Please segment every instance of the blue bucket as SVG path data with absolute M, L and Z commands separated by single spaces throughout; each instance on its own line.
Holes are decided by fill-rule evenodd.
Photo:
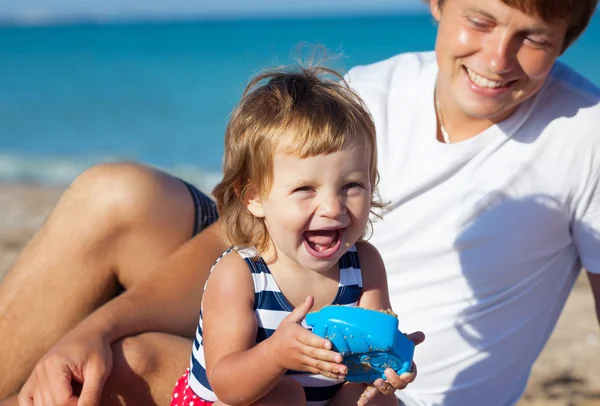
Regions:
M 336 306 L 327 306 L 318 311 L 307 314 L 306 323 L 311 326 L 314 334 L 332 341 L 334 350 L 340 353 L 344 358 L 343 362 L 348 368 L 347 380 L 353 382 L 373 383 L 377 378 L 385 378 L 384 372 L 387 368 L 393 368 L 399 375 L 410 370 L 414 353 L 414 343 L 398 329 L 398 319 L 393 315 L 378 311 L 356 307 Z

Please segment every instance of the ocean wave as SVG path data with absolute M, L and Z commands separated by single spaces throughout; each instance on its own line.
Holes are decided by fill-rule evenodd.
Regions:
M 102 163 L 124 161 L 118 157 L 76 158 L 36 157 L 7 154 L 0 154 L 0 182 L 9 182 L 33 184 L 65 186 L 72 182 L 77 176 L 90 167 Z M 194 185 L 204 192 L 209 192 L 221 178 L 221 173 L 208 171 L 192 165 L 177 165 L 169 167 L 153 165 L 152 166 L 178 177 Z

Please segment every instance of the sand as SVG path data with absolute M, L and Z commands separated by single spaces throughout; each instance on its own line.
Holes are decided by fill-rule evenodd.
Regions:
M 518 406 L 600 406 L 600 366 L 600 329 L 596 318 L 592 296 L 586 275 L 582 274 L 576 284 L 552 336 L 535 365 L 524 397 Z M 41 225 L 62 193 L 62 188 L 15 184 L 0 184 L 0 280 L 23 246 Z

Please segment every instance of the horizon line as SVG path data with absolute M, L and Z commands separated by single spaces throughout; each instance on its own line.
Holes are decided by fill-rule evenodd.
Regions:
M 336 18 L 379 17 L 394 15 L 414 15 L 427 14 L 427 8 L 415 6 L 405 6 L 385 9 L 360 7 L 349 10 L 320 10 L 316 12 L 309 10 L 247 10 L 235 12 L 229 12 L 222 10 L 217 10 L 205 12 L 197 12 L 175 11 L 167 13 L 148 10 L 139 10 L 120 12 L 115 10 L 107 12 L 88 13 L 76 12 L 49 13 L 32 11 L 17 13 L 0 13 L 0 27 L 20 26 L 52 26 L 57 25 L 138 23 L 183 22 L 266 20 L 283 19 Z

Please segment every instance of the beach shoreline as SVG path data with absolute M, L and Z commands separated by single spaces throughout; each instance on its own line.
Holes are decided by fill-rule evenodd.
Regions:
M 533 369 L 525 395 L 517 406 L 600 406 L 600 381 L 593 379 L 600 376 L 600 330 L 594 309 L 594 305 L 587 277 L 582 273 L 569 298 L 556 328 Z M 0 281 L 22 248 L 39 228 L 61 196 L 64 187 L 16 183 L 0 183 L 0 272 Z

